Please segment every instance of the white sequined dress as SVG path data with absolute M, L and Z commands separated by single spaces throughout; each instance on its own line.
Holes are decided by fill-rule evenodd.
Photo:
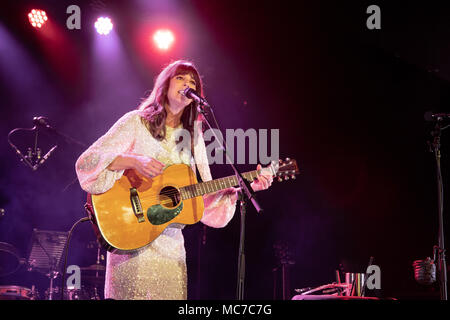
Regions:
M 107 253 L 106 275 L 105 282 L 105 298 L 125 300 L 134 299 L 187 299 L 187 281 L 186 256 L 182 231 L 183 225 L 171 225 L 159 237 L 145 247 L 131 252 Z M 94 194 L 104 193 L 112 187 L 116 180 L 120 179 L 124 171 L 113 171 L 106 168 L 121 153 L 129 152 L 145 155 L 156 159 L 166 165 L 182 163 L 189 164 L 194 171 L 196 165 L 203 181 L 207 181 L 212 179 L 208 163 L 205 144 L 201 133 L 194 146 L 194 156 L 188 151 L 176 152 L 175 146 L 176 129 L 166 126 L 166 138 L 162 141 L 155 140 L 141 120 L 140 111 L 134 110 L 126 114 L 115 123 L 108 132 L 91 145 L 79 158 L 76 163 L 76 171 L 82 189 L 89 193 Z M 232 196 L 233 190 L 228 189 L 204 197 L 205 209 L 202 221 L 206 225 L 217 228 L 224 227 L 232 218 L 235 212 L 236 202 Z

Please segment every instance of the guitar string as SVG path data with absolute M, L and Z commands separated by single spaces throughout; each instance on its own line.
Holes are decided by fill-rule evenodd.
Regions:
M 194 190 L 184 189 L 186 194 L 190 195 L 190 198 L 194 198 L 197 191 L 200 191 L 201 194 L 197 195 L 199 196 L 205 194 L 211 193 L 222 190 L 227 188 L 227 187 L 217 190 L 213 191 L 209 191 L 208 188 L 209 186 L 205 184 L 210 184 L 214 182 L 213 188 L 217 186 L 215 181 L 226 179 L 234 178 L 234 175 L 229 177 L 221 178 L 191 185 L 187 186 L 180 187 L 179 189 L 183 188 L 190 187 L 194 188 Z M 160 195 L 144 196 L 141 195 L 139 198 L 145 200 L 155 201 L 159 199 L 161 195 L 165 195 L 169 197 L 177 194 L 181 194 L 181 191 L 177 190 L 169 191 L 164 193 Z M 256 170 L 248 172 L 242 174 L 248 181 L 252 181 L 252 178 L 257 178 L 261 174 L 262 170 Z M 220 187 L 226 184 L 226 180 L 222 182 L 218 182 Z M 203 190 L 198 188 L 202 185 L 204 185 Z M 257 176 L 253 177 L 253 175 L 256 171 Z M 250 175 L 250 178 L 246 177 Z M 184 199 L 189 199 L 188 197 Z M 234 185 L 229 187 L 236 186 Z M 206 192 L 203 191 L 206 190 Z
M 200 196 L 204 194 L 211 193 L 227 188 L 228 187 L 214 191 L 209 191 L 207 184 L 212 184 L 214 180 L 219 183 L 219 187 L 222 187 L 228 182 L 224 181 L 218 182 L 220 180 L 225 179 L 229 179 L 232 177 L 227 177 L 225 178 L 217 179 L 191 185 L 187 186 L 179 187 L 182 188 L 191 187 L 195 190 L 191 190 L 185 189 L 185 193 L 190 197 L 182 199 L 184 200 L 194 198 Z M 148 200 L 152 201 L 160 199 L 164 196 L 168 198 L 177 194 L 182 194 L 182 192 L 178 190 L 172 190 L 174 191 L 169 191 L 159 195 L 153 196 L 155 195 L 149 196 L 140 196 L 140 200 Z M 246 179 L 250 181 L 254 173 L 260 174 L 259 170 L 248 172 L 243 174 Z M 169 205 L 174 203 L 174 201 L 170 199 L 164 199 L 158 203 L 164 205 Z M 203 190 L 195 186 L 200 186 L 204 185 Z M 195 192 L 199 191 L 202 193 L 196 196 Z M 216 182 L 214 182 L 213 188 L 217 186 Z M 249 178 L 245 176 L 250 176 L 250 180 Z M 205 193 L 204 190 L 208 190 Z M 232 187 L 234 186 L 229 186 Z
M 174 191 L 170 191 L 156 196 L 140 196 L 141 201 L 142 200 L 149 200 L 154 201 L 152 200 L 157 200 L 164 196 L 169 197 L 177 194 L 181 194 L 182 193 L 177 190 Z M 184 198 L 183 200 L 189 199 L 197 197 L 194 192 L 199 190 L 198 188 L 197 190 L 193 191 L 192 190 L 188 191 L 185 192 L 189 193 L 190 197 L 188 198 Z M 174 201 L 170 199 L 165 199 L 161 201 L 160 200 L 159 204 L 167 205 L 168 204 L 172 204 Z M 200 190 L 203 194 L 204 194 L 215 192 L 220 190 L 212 191 L 208 191 L 204 193 L 203 192 L 203 190 Z M 201 196 L 202 194 L 201 194 L 197 196 Z M 194 186 L 196 185 L 192 185 L 190 186 Z M 199 185 L 201 184 L 196 184 Z
M 208 191 L 204 193 L 203 192 L 204 191 L 198 188 L 200 187 L 195 187 L 203 184 L 210 183 L 213 181 L 218 181 L 221 179 L 215 179 L 217 180 L 212 180 L 187 186 L 180 187 L 180 189 L 182 188 L 191 187 L 196 189 L 194 190 L 183 189 L 186 191 L 183 193 L 187 193 L 192 196 L 191 198 L 196 197 L 195 194 L 196 191 L 199 191 L 203 193 L 204 194 L 210 193 L 218 191 L 225 189 L 225 188 L 213 191 Z M 169 196 L 167 197 L 173 196 L 177 194 L 181 194 L 181 191 L 175 190 L 173 191 L 169 191 L 159 195 L 153 196 L 155 195 L 149 196 L 144 196 L 142 195 L 138 197 L 142 200 L 147 200 L 154 201 L 158 200 L 161 196 Z M 252 172 L 245 173 L 242 175 L 250 175 L 250 179 L 251 178 L 251 174 L 255 172 L 256 171 L 252 171 Z M 221 183 L 222 184 L 226 184 L 225 180 L 224 182 L 219 182 L 219 187 L 222 187 Z M 206 184 L 204 190 L 208 190 Z M 217 185 L 213 185 L 213 187 L 217 187 Z M 223 179 L 227 179 L 225 178 L 220 178 Z M 202 194 L 198 195 L 198 196 L 202 195 Z M 188 199 L 190 198 L 185 198 Z
M 169 197 L 177 194 L 181 194 L 181 190 L 179 193 L 177 189 L 173 191 L 169 191 L 159 195 L 153 196 L 140 196 L 139 198 L 142 200 L 157 200 L 164 196 Z M 184 200 L 189 199 L 197 197 L 195 194 L 196 191 L 199 191 L 204 194 L 211 193 L 224 189 L 221 189 L 214 191 L 209 191 L 205 192 L 202 190 L 197 189 L 195 190 L 186 190 L 185 193 L 189 193 L 188 195 L 191 197 L 187 198 L 182 199 Z M 165 199 L 161 201 L 158 203 L 164 205 L 168 204 L 172 204 L 174 201 L 170 199 Z M 201 183 L 200 183 L 193 185 L 189 185 L 192 186 L 201 185 Z M 224 185 L 219 185 L 220 188 Z M 180 188 L 180 189 L 185 187 L 187 186 L 185 186 Z M 203 194 L 201 194 L 197 196 L 201 196 Z M 223 188 L 227 188 L 229 187 L 227 187 Z M 219 180 L 214 180 L 217 181 Z
M 182 199 L 184 200 L 194 198 L 201 195 L 211 193 L 225 189 L 229 187 L 227 187 L 217 190 L 213 191 L 209 191 L 206 184 L 210 184 L 214 181 L 216 181 L 212 187 L 217 187 L 216 182 L 219 183 L 219 187 L 223 187 L 228 182 L 224 181 L 220 182 L 217 181 L 224 179 L 229 179 L 232 177 L 219 178 L 221 179 L 212 180 L 187 186 L 179 187 L 182 188 L 190 187 L 195 188 L 190 190 L 188 189 L 184 189 L 184 193 L 190 197 Z M 174 190 L 172 191 L 168 191 L 158 195 L 153 195 L 149 196 L 141 195 L 139 198 L 142 200 L 152 201 L 156 201 L 162 197 L 160 196 L 165 196 L 169 197 L 173 196 L 177 194 L 182 194 L 182 192 L 178 190 Z M 244 178 L 250 181 L 252 181 L 245 176 L 250 176 L 251 179 L 253 174 L 256 172 L 259 174 L 262 172 L 259 170 L 254 170 L 256 171 L 247 172 L 243 174 Z M 195 186 L 199 186 L 205 184 L 203 190 Z M 194 194 L 199 191 L 201 192 L 198 196 Z M 169 202 L 173 202 L 171 199 Z M 236 186 L 234 185 L 230 187 L 231 187 Z M 203 191 L 206 190 L 206 192 Z
M 155 196 L 153 195 L 149 196 L 141 195 L 138 197 L 142 200 L 148 200 L 152 201 L 157 200 L 162 196 L 166 196 L 168 197 L 173 196 L 177 194 L 182 194 L 182 193 L 186 194 L 190 196 L 189 198 L 185 198 L 183 199 L 188 199 L 196 197 L 195 194 L 196 192 L 200 191 L 201 194 L 197 195 L 199 196 L 210 193 L 216 192 L 230 187 L 225 187 L 225 188 L 213 191 L 208 191 L 204 192 L 203 190 L 207 190 L 207 189 L 206 185 L 202 190 L 198 188 L 189 190 L 184 188 L 184 192 L 176 190 L 164 192 L 164 193 Z M 179 189 L 183 188 L 185 187 L 179 187 L 181 188 Z
M 143 195 L 139 196 L 140 200 L 151 201 L 156 201 L 162 197 L 167 196 L 165 197 L 170 197 L 175 195 L 177 194 L 181 194 L 183 197 L 181 190 L 179 193 L 178 189 L 173 191 L 169 191 L 158 195 L 147 196 Z M 207 189 L 201 190 L 198 189 L 194 190 L 186 190 L 185 189 L 184 194 L 190 196 L 187 198 L 182 198 L 182 200 L 185 200 L 194 198 L 198 196 L 202 196 L 202 195 L 219 191 L 231 187 L 225 187 L 225 188 L 213 191 L 209 191 L 203 192 Z M 200 190 L 200 194 L 196 195 L 194 194 Z M 158 202 L 161 204 L 165 200 Z M 170 202 L 174 202 L 171 200 L 167 201 Z

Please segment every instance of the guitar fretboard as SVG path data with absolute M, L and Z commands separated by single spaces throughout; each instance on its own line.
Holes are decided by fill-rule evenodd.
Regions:
M 186 199 L 192 198 L 206 194 L 211 193 L 228 188 L 238 186 L 239 184 L 237 177 L 235 175 L 226 177 L 209 181 L 183 187 L 180 188 L 180 192 L 183 200 Z M 242 174 L 243 178 L 251 182 L 258 176 L 258 170 L 247 172 Z

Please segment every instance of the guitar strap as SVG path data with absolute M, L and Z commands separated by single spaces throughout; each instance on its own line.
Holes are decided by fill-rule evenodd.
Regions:
M 115 251 L 115 248 L 108 244 L 106 240 L 105 241 L 99 229 L 92 204 L 92 201 L 91 196 L 88 192 L 87 196 L 87 200 L 84 206 L 85 209 L 93 227 L 98 243 L 105 249 L 108 251 L 113 252 Z
M 197 178 L 197 181 L 200 183 L 204 181 L 202 179 L 199 171 L 197 165 L 195 165 L 195 169 L 196 169 L 195 173 Z

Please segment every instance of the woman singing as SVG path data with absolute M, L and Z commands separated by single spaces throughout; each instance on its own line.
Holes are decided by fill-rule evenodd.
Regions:
M 198 113 L 196 103 L 179 93 L 188 87 L 192 88 L 198 95 L 202 97 L 202 81 L 196 68 L 191 62 L 180 60 L 170 64 L 159 74 L 149 97 L 142 102 L 137 110 L 128 112 L 113 125 L 108 132 L 91 145 L 79 158 L 76 163 L 76 171 L 82 189 L 91 194 L 97 194 L 107 192 L 123 174 L 125 169 L 134 169 L 144 176 L 153 177 L 161 174 L 166 166 L 183 163 L 191 166 L 194 172 L 196 167 L 203 181 L 212 180 L 201 126 L 195 125 L 202 122 L 202 115 Z M 153 241 L 145 247 L 132 251 L 107 253 L 105 288 L 105 298 L 114 299 L 187 299 L 187 283 L 186 256 L 182 231 L 184 224 L 171 224 Z M 203 196 L 205 208 L 201 222 L 211 227 L 218 228 L 226 226 L 234 215 L 238 191 L 233 187 L 218 192 Z M 192 139 L 192 148 L 177 149 L 176 130 L 180 128 L 187 130 L 196 139 Z M 272 184 L 272 175 L 263 173 L 251 185 L 254 191 L 267 189 Z

